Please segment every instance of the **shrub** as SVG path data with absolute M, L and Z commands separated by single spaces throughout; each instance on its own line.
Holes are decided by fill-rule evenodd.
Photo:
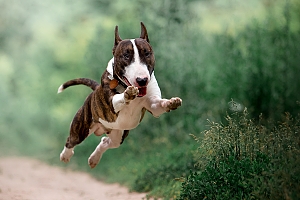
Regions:
M 269 169 L 269 165 L 270 161 L 268 157 L 262 154 L 257 155 L 258 160 L 252 161 L 248 158 L 245 158 L 241 160 L 237 160 L 234 156 L 230 156 L 227 160 L 222 161 L 217 164 L 213 160 L 209 162 L 205 169 L 201 172 L 191 173 L 187 180 L 183 183 L 182 188 L 181 195 L 179 200 L 208 199 L 218 199 L 222 200 L 229 199 L 249 199 L 254 197 L 252 193 L 253 190 L 261 185 L 260 179 L 255 179 L 255 177 L 260 176 L 262 177 L 264 172 Z
M 190 173 L 182 185 L 181 195 L 179 199 L 299 199 L 300 195 L 300 172 L 299 168 L 300 160 L 300 139 L 299 135 L 300 127 L 300 117 L 293 118 L 288 112 L 281 123 L 275 123 L 270 121 L 265 122 L 260 115 L 260 120 L 256 122 L 248 118 L 246 108 L 243 113 L 235 113 L 226 117 L 226 125 L 210 122 L 210 129 L 202 132 L 204 134 L 203 138 L 195 138 L 201 144 L 198 150 L 198 164 L 200 168 L 199 172 Z

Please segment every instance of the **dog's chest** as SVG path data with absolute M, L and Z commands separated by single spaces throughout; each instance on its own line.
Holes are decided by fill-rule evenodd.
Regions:
M 141 101 L 143 101 L 143 98 L 138 98 L 129 103 L 131 104 L 125 106 L 118 114 L 118 116 L 115 122 L 107 122 L 107 121 L 100 118 L 99 117 L 99 122 L 105 126 L 106 128 L 111 129 L 125 130 L 129 130 L 133 129 L 138 126 L 145 111 L 141 105 Z

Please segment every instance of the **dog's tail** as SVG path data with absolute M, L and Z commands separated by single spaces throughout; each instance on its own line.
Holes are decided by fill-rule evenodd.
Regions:
M 61 85 L 58 89 L 58 93 L 60 93 L 67 88 L 71 86 L 78 85 L 84 85 L 89 87 L 93 90 L 95 90 L 98 85 L 100 84 L 95 81 L 87 78 L 80 78 L 76 79 L 70 80 Z

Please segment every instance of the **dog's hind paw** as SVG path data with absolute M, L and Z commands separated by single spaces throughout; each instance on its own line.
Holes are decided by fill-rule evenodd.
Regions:
M 66 158 L 61 155 L 60 156 L 60 161 L 65 162 L 63 163 L 68 163 L 70 160 L 70 158 Z
M 73 149 L 69 149 L 65 147 L 64 148 L 60 155 L 60 160 L 63 162 L 67 163 L 69 162 L 71 157 L 72 157 L 74 153 Z
M 138 88 L 133 86 L 128 86 L 125 91 L 124 94 L 124 99 L 126 103 L 130 103 L 128 102 L 134 99 L 138 96 L 139 92 Z
M 92 153 L 88 160 L 88 163 L 89 165 L 92 169 L 96 167 L 96 166 L 99 162 L 102 156 L 102 154 L 97 153 L 93 152 L 95 153 Z

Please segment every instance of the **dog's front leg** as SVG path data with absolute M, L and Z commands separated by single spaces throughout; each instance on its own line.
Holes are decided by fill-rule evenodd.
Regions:
M 158 117 L 165 112 L 169 112 L 176 109 L 180 106 L 182 105 L 182 100 L 178 97 L 174 97 L 170 99 L 162 99 L 158 96 L 153 96 L 148 99 L 148 107 L 147 109 L 154 115 L 152 116 Z
M 137 96 L 139 92 L 137 87 L 132 86 L 128 86 L 124 92 L 124 93 L 114 95 L 112 101 L 113 106 L 116 113 L 123 109 L 125 105 L 129 104 L 131 100 L 135 99 Z

